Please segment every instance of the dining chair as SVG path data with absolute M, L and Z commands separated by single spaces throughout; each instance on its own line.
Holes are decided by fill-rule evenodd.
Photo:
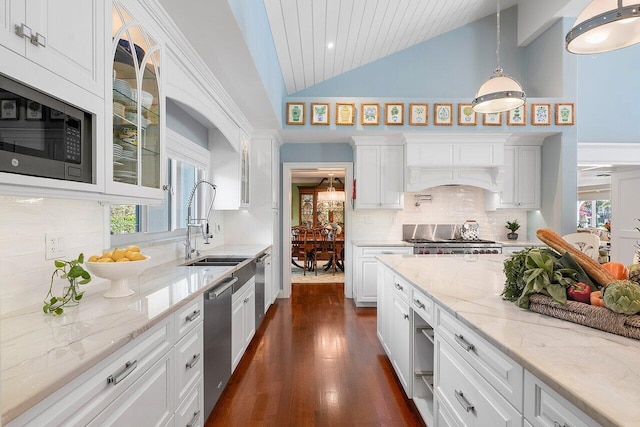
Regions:
M 596 261 L 599 261 L 599 253 L 600 241 L 599 237 L 594 234 L 587 232 L 580 232 L 578 233 L 573 233 L 562 236 L 564 240 L 571 244 L 578 249 Z
M 335 243 L 335 231 L 328 227 L 323 227 L 318 230 L 320 237 L 320 247 L 322 257 L 326 256 L 333 270 L 334 276 L 336 272 L 336 264 L 337 258 Z

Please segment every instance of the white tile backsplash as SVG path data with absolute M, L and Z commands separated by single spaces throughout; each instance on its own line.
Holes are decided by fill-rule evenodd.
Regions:
M 402 240 L 402 224 L 433 223 L 446 223 L 461 224 L 470 219 L 475 219 L 480 226 L 480 238 L 490 240 L 506 240 L 506 221 L 516 219 L 521 225 L 520 233 L 526 234 L 527 224 L 527 211 L 511 210 L 485 211 L 485 190 L 476 187 L 466 186 L 441 186 L 419 193 L 432 195 L 432 201 L 422 201 L 419 206 L 415 206 L 415 193 L 404 193 L 404 207 L 403 211 L 377 210 L 354 210 L 352 217 L 353 240 Z

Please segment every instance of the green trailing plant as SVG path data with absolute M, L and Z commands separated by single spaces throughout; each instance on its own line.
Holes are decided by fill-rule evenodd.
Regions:
M 89 283 L 91 279 L 90 274 L 82 266 L 84 259 L 84 255 L 80 252 L 78 258 L 70 261 L 60 260 L 55 260 L 54 263 L 56 268 L 52 274 L 49 290 L 44 300 L 43 310 L 45 314 L 60 315 L 64 312 L 63 307 L 79 303 L 85 293 L 80 291 L 80 286 Z M 67 279 L 69 285 L 64 287 L 61 296 L 54 296 L 53 292 L 54 278 Z
M 516 218 L 515 220 L 511 221 L 507 221 L 506 225 L 505 227 L 511 231 L 513 233 L 514 233 L 521 227 L 518 222 Z

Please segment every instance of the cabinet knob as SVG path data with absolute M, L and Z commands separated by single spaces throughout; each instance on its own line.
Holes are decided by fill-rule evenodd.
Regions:
M 409 314 L 405 313 L 406 314 L 403 314 L 404 319 L 407 320 L 409 319 Z

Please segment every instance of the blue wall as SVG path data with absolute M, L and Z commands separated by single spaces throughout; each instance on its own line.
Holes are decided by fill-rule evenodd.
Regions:
M 244 36 L 245 40 L 263 84 L 274 110 L 278 122 L 282 122 L 284 109 L 283 100 L 286 96 L 286 87 L 283 79 L 264 4 L 262 1 L 227 0 Z
M 166 113 L 167 127 L 188 139 L 209 150 L 208 143 L 208 129 L 170 99 L 166 98 Z
M 638 125 L 640 121 L 640 110 L 638 106 L 638 96 L 640 92 L 640 79 L 638 78 L 640 70 L 640 45 L 635 45 L 624 49 L 596 55 L 583 55 L 578 58 L 578 83 L 579 103 L 577 108 L 578 142 L 640 142 L 640 133 Z
M 282 145 L 280 149 L 280 157 L 282 163 L 289 162 L 353 162 L 353 149 L 349 144 L 343 143 L 288 143 Z

